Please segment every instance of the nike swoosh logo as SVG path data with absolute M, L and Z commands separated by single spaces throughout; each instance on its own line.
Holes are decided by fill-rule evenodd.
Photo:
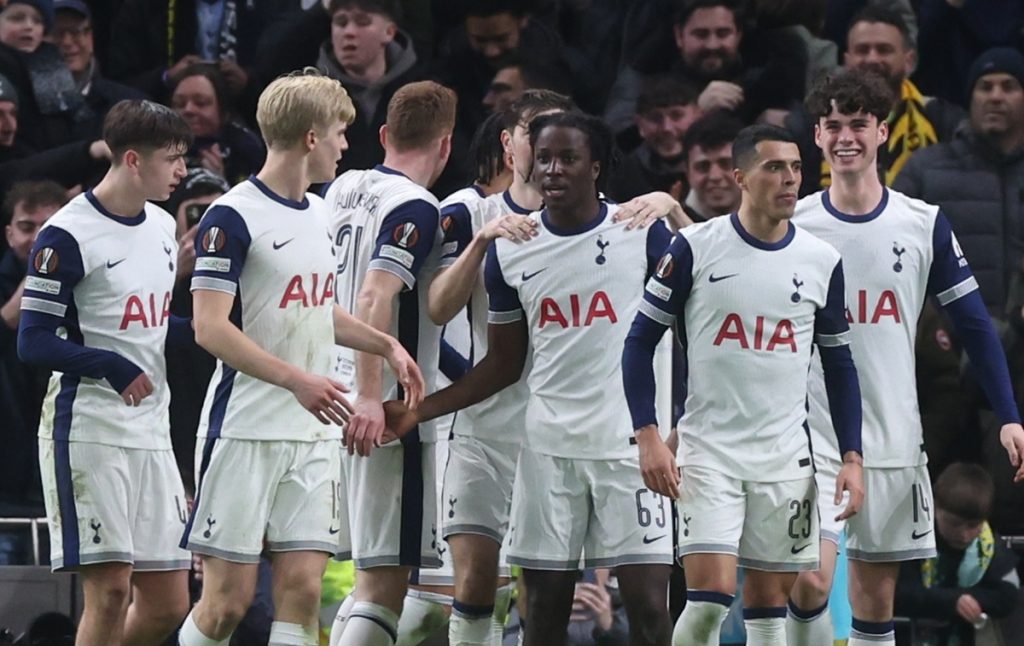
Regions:
M 540 273 L 546 270 L 548 268 L 546 267 L 530 274 L 528 274 L 525 272 L 522 273 L 521 280 L 525 282 L 531 279 Z
M 721 276 L 716 276 L 712 273 L 709 277 L 709 283 L 713 283 L 733 277 L 739 275 L 735 273 Z
M 108 269 L 112 269 L 126 260 L 126 258 L 123 258 L 115 262 L 111 262 L 110 260 L 107 261 L 106 266 Z
M 649 538 L 645 535 L 643 538 L 643 543 L 646 544 L 650 544 L 655 542 L 667 536 L 663 534 L 653 538 Z
M 332 527 L 330 528 L 329 529 L 329 534 L 334 535 L 340 532 L 340 528 L 336 529 Z
M 915 529 L 912 533 L 912 538 L 913 540 L 917 540 L 922 538 L 932 533 L 932 529 L 919 534 Z
M 290 243 L 290 242 L 294 240 L 294 238 L 293 238 L 280 243 L 274 241 L 272 244 L 274 250 L 278 250 L 279 249 Z
M 805 550 L 806 548 L 810 547 L 811 543 L 809 543 L 799 547 L 795 546 L 791 547 L 791 554 L 798 554 Z

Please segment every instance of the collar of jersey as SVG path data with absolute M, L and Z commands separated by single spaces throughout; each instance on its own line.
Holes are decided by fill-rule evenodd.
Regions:
M 869 222 L 879 217 L 886 207 L 889 197 L 889 192 L 887 188 L 883 186 L 883 193 L 879 204 L 871 211 L 864 215 L 852 215 L 841 212 L 831 202 L 828 189 L 822 192 L 822 204 L 826 211 L 836 218 L 844 222 L 853 223 L 862 223 Z
M 408 179 L 408 176 L 404 173 L 398 170 L 390 168 L 382 164 L 377 164 L 373 169 L 385 174 L 394 175 L 404 177 Z
M 551 223 L 547 209 L 543 209 L 541 213 L 541 219 L 546 229 L 557 236 L 572 236 L 582 234 L 595 228 L 601 224 L 605 219 L 607 215 L 607 204 L 601 201 L 598 216 L 594 220 L 579 228 L 575 229 L 562 228 Z
M 515 213 L 525 215 L 531 213 L 531 210 L 518 205 L 513 199 L 509 191 L 507 190 L 502 193 L 505 204 Z
M 267 197 L 287 207 L 298 210 L 305 210 L 309 205 L 308 199 L 305 195 L 301 201 L 297 201 L 286 198 L 277 194 L 273 191 L 254 175 L 251 175 L 248 179 L 254 185 Z
M 86 198 L 97 211 L 106 217 L 120 224 L 128 226 L 137 226 L 145 221 L 146 214 L 144 208 L 137 216 L 131 217 L 119 216 L 106 209 L 94 195 L 91 189 L 84 194 Z
M 733 227 L 742 240 L 751 246 L 761 250 L 770 251 L 780 250 L 788 246 L 795 236 L 795 227 L 791 222 L 787 222 L 788 228 L 786 233 L 783 238 L 775 242 L 766 242 L 758 239 L 744 229 L 739 219 L 737 212 L 733 212 L 729 217 Z

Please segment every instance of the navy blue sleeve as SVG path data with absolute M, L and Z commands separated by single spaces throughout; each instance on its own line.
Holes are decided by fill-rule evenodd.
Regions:
M 201 219 L 195 239 L 196 260 L 190 290 L 208 290 L 225 292 L 233 295 L 237 293 L 239 278 L 243 268 L 251 241 L 251 237 L 247 226 L 239 213 L 230 207 L 217 205 L 207 210 Z
M 508 285 L 504 277 L 500 264 L 497 251 L 496 241 L 492 241 L 488 249 L 485 261 L 485 285 L 488 293 L 489 303 L 488 322 L 495 324 L 511 323 L 520 320 L 523 316 L 523 308 L 520 300 L 517 291 Z
M 825 305 L 815 313 L 815 342 L 819 350 L 824 374 L 824 379 L 831 416 L 841 455 L 849 451 L 862 452 L 862 404 L 859 380 L 850 349 L 849 326 L 845 312 L 845 282 L 841 260 L 836 265 L 831 276 Z
M 691 248 L 685 237 L 677 235 L 657 262 L 652 265 L 655 269 L 647 283 L 643 300 L 632 324 L 624 345 L 622 360 L 622 369 L 625 393 L 633 423 L 634 429 L 658 423 L 655 403 L 656 385 L 653 363 L 655 350 L 666 329 L 674 323 L 677 315 L 683 312 L 692 287 L 693 257 Z
M 449 381 L 454 382 L 463 376 L 471 367 L 468 359 L 464 357 L 446 341 L 442 338 L 440 344 L 440 348 L 439 367 L 441 371 Z
M 647 270 L 645 274 L 645 279 L 649 279 L 672 241 L 673 235 L 662 220 L 658 220 L 649 227 L 647 231 L 646 247 L 647 265 Z
M 471 216 L 465 204 L 461 203 L 456 203 L 444 207 L 441 211 L 441 228 L 444 236 L 440 266 L 445 267 L 450 266 L 461 255 L 472 240 L 473 234 Z
M 935 296 L 948 314 L 970 360 L 970 368 L 986 395 L 992 408 L 1002 423 L 1020 423 L 1020 416 L 1015 402 L 1004 350 L 986 309 L 976 281 L 946 218 L 941 212 L 937 215 L 933 237 L 933 259 L 928 282 L 929 293 Z
M 181 349 L 190 346 L 195 345 L 195 337 L 191 317 L 180 317 L 172 314 L 169 318 L 167 335 L 166 340 L 166 348 L 175 349 Z
M 387 214 L 381 224 L 369 268 L 386 271 L 399 277 L 409 290 L 415 285 L 417 277 L 427 257 L 433 248 L 439 224 L 439 213 L 436 206 L 424 200 L 413 200 L 402 204 Z
M 106 380 L 117 392 L 121 392 L 143 371 L 131 361 L 113 352 L 84 346 L 77 322 L 77 308 L 74 298 L 73 288 L 84 278 L 84 267 L 78 243 L 67 231 L 51 225 L 40 232 L 31 253 L 24 295 L 22 299 L 18 338 L 18 355 L 26 363 L 68 374 Z

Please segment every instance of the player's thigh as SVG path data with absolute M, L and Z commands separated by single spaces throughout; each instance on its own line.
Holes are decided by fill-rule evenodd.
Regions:
M 746 505 L 742 481 L 728 476 L 718 471 L 696 466 L 685 466 L 680 469 L 680 497 L 677 502 L 679 520 L 677 531 L 677 556 L 681 558 L 696 554 L 724 554 L 734 558 L 738 556 Z
M 134 549 L 134 572 L 163 572 L 175 570 L 187 571 L 191 564 L 191 555 L 179 545 L 188 520 L 187 503 L 176 460 L 172 450 L 149 451 L 128 449 L 127 453 L 132 469 L 132 476 L 136 487 L 130 508 Z
M 671 500 L 651 491 L 644 485 L 637 457 L 609 460 L 577 460 L 577 466 L 586 476 L 591 495 L 591 514 L 584 546 L 585 564 L 587 568 L 637 565 L 671 565 L 674 559 L 673 505 Z
M 539 571 L 574 571 L 578 568 L 589 521 L 590 496 L 585 474 L 581 473 L 575 460 L 541 454 L 524 447 L 520 453 L 513 490 L 508 553 L 508 563 Z
M 737 579 L 738 557 L 732 554 L 699 552 L 695 552 L 681 557 L 681 561 L 686 574 L 686 589 L 691 590 L 697 590 L 707 592 L 716 592 L 731 595 L 735 594 L 737 586 Z
M 136 572 L 131 576 L 132 602 L 135 607 L 140 609 L 142 614 L 149 616 L 157 616 L 184 617 L 189 608 L 188 570 Z
M 325 551 L 283 551 L 272 553 L 271 557 L 273 594 L 276 599 L 291 594 L 306 595 L 318 599 L 323 575 L 329 556 Z
M 60 441 L 40 438 L 39 443 L 41 476 L 50 531 L 52 569 L 56 571 L 94 564 L 115 562 L 132 563 L 135 546 L 132 536 L 132 524 L 129 515 L 135 487 L 131 477 L 131 465 L 124 448 L 91 443 Z
M 259 570 L 259 563 L 240 563 L 209 555 L 202 555 L 203 567 L 202 596 L 208 605 L 219 606 L 225 605 L 240 609 L 248 608 L 254 598 Z
M 745 569 L 743 587 L 743 605 L 747 608 L 767 608 L 785 606 L 790 596 L 790 592 L 797 577 L 797 573 L 789 571 L 782 572 Z
M 864 468 L 865 501 L 862 510 L 848 521 L 847 551 L 850 559 L 871 562 L 891 562 L 929 558 L 935 555 L 934 508 L 931 485 L 926 465 L 904 468 Z
M 500 545 L 507 531 L 512 490 L 519 448 L 517 443 L 485 441 L 469 436 L 456 435 L 448 443 L 449 456 L 445 471 L 441 501 L 442 509 L 442 533 L 444 538 L 459 534 L 477 534 L 490 537 Z
M 201 447 L 197 447 L 199 469 L 197 490 L 192 513 L 186 526 L 184 540 L 186 548 L 196 553 L 238 563 L 257 565 L 264 547 L 263 540 L 271 507 L 280 481 L 292 460 L 293 450 L 290 442 L 207 438 Z
M 338 535 L 341 531 L 340 506 L 344 503 L 338 499 L 339 489 L 341 444 L 336 440 L 324 440 L 313 442 L 293 442 L 293 459 L 278 484 L 268 516 L 266 535 L 266 547 L 272 552 L 299 552 L 314 551 L 332 555 L 337 551 Z
M 820 521 L 820 533 L 822 541 L 829 541 L 838 546 L 840 537 L 846 526 L 846 521 L 835 520 L 844 509 L 848 501 L 849 493 L 845 494 L 839 505 L 835 504 L 836 482 L 841 463 L 821 456 L 815 456 L 815 463 L 817 470 L 815 474 L 815 481 L 817 485 L 817 504 Z
M 819 566 L 817 570 L 809 570 L 800 572 L 791 592 L 792 598 L 798 607 L 804 609 L 811 609 L 819 607 L 828 600 L 832 588 L 838 554 L 838 543 L 822 538 L 819 543 Z
M 739 552 L 739 564 L 746 569 L 770 572 L 795 572 L 818 569 L 820 536 L 816 486 L 813 474 L 802 478 L 777 482 L 746 482 L 744 486 L 746 493 L 746 512 Z
M 375 449 L 366 457 L 344 453 L 342 457 L 348 476 L 348 508 L 352 542 L 352 556 L 358 570 L 383 566 L 438 567 L 437 505 L 434 443 L 394 443 Z

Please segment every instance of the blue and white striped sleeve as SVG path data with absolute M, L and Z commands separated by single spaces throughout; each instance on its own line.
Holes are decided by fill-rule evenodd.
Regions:
M 486 255 L 484 277 L 489 300 L 488 323 L 493 324 L 504 324 L 516 322 L 523 318 L 524 312 L 517 291 L 508 285 L 504 277 L 500 263 L 495 242 L 491 242 Z

